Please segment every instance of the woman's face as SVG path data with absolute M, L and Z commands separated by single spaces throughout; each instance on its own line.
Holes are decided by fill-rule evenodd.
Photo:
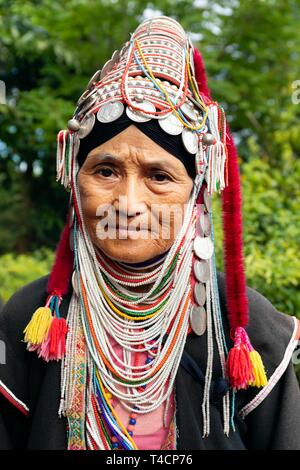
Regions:
M 112 139 L 92 150 L 88 155 L 78 174 L 78 178 L 84 221 L 92 242 L 108 256 L 113 259 L 124 262 L 133 263 L 145 261 L 161 254 L 170 248 L 182 223 L 184 212 L 184 206 L 188 201 L 193 186 L 193 182 L 181 161 L 176 158 L 146 136 L 136 126 L 132 125 Z

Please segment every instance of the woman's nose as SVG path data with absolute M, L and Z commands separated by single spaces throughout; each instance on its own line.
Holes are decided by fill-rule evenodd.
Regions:
M 143 190 L 143 186 L 141 182 L 138 178 L 134 177 L 129 177 L 120 186 L 120 190 L 118 199 L 115 203 L 115 208 L 123 215 L 127 217 L 133 217 L 145 213 L 147 209 L 147 206 L 145 202 L 145 195 Z

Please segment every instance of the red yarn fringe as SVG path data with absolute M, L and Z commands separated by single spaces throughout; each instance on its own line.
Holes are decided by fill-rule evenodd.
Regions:
M 231 135 L 229 126 L 227 125 L 226 145 L 228 152 L 228 184 L 222 192 L 223 225 L 224 239 L 223 243 L 224 249 L 224 259 L 226 278 L 226 298 L 229 322 L 231 328 L 235 328 L 239 326 L 245 327 L 248 322 L 248 301 L 246 293 L 246 283 L 244 267 L 243 246 L 243 237 L 241 207 L 241 194 L 238 161 L 237 153 L 233 139 Z M 196 77 L 197 82 L 200 92 L 206 95 L 210 98 L 210 91 L 208 87 L 204 64 L 199 50 L 195 47 L 194 54 L 194 61 Z
M 55 261 L 49 279 L 47 288 L 47 292 L 52 295 L 56 295 L 60 297 L 64 295 L 68 292 L 69 288 L 69 284 L 73 269 L 74 257 L 73 253 L 70 248 L 69 240 L 70 236 L 70 229 L 68 221 L 67 222 L 62 233 L 57 247 Z

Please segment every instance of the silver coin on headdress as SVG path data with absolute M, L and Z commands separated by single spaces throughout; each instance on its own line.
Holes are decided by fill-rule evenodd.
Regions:
M 109 59 L 104 65 L 101 71 L 100 79 L 102 80 L 106 75 L 110 72 L 114 65 L 114 61 L 111 59 Z
M 195 277 L 198 281 L 204 283 L 208 281 L 210 277 L 210 266 L 208 262 L 203 260 L 196 260 L 193 265 L 193 269 Z
M 198 306 L 194 305 L 191 310 L 190 315 L 190 321 L 192 329 L 196 335 L 200 336 L 203 335 L 206 330 L 207 318 L 205 309 L 202 306 Z
M 128 117 L 132 120 L 136 122 L 146 122 L 151 120 L 153 116 L 147 116 L 147 114 L 143 114 L 142 111 L 138 111 L 128 106 L 126 108 L 126 113 Z M 143 109 L 146 113 L 149 112 L 153 113 L 157 110 L 156 109 L 154 104 L 148 101 L 144 101 L 144 102 L 138 104 L 138 108 Z
M 209 236 L 211 233 L 211 222 L 209 214 L 205 213 L 202 212 L 199 217 L 199 231 L 201 236 Z
M 87 89 L 91 89 L 91 87 L 95 85 L 98 81 L 100 81 L 101 74 L 101 70 L 97 70 L 89 81 L 87 87 Z
M 183 125 L 179 120 L 174 113 L 170 113 L 168 116 L 163 119 L 159 119 L 159 124 L 162 129 L 167 133 L 171 135 L 180 135 L 183 129 Z
M 196 121 L 198 116 L 197 115 L 195 112 L 195 111 L 192 106 L 191 107 L 188 103 L 184 103 L 180 108 L 180 109 L 186 117 L 187 116 L 190 120 L 195 121 Z
M 212 241 L 210 237 L 204 237 L 196 236 L 194 240 L 193 247 L 195 253 L 198 258 L 205 260 L 210 259 L 213 254 L 214 250 L 214 246 Z
M 85 116 L 83 120 L 82 120 L 80 124 L 80 128 L 78 132 L 78 137 L 81 139 L 85 137 L 90 133 L 93 128 L 95 121 L 95 116 L 94 114 L 90 114 L 90 115 Z
M 205 206 L 208 212 L 212 213 L 212 196 L 208 193 L 207 188 L 205 188 L 204 193 L 204 200 Z
M 187 128 L 184 128 L 181 135 L 184 146 L 188 152 L 192 154 L 196 154 L 198 149 L 198 137 L 196 133 Z
M 194 289 L 194 296 L 196 301 L 199 306 L 203 306 L 205 304 L 206 300 L 206 291 L 205 286 L 203 283 L 199 282 L 195 284 Z
M 104 123 L 108 123 L 112 122 L 116 120 L 122 115 L 124 110 L 124 106 L 122 102 L 118 101 L 112 101 L 107 103 L 100 107 L 97 113 L 97 118 L 99 122 Z
M 93 104 L 95 104 L 98 98 L 98 96 L 94 89 L 91 93 L 91 95 L 86 98 L 78 107 L 76 111 L 76 115 L 80 115 L 84 114 L 87 110 L 91 108 Z

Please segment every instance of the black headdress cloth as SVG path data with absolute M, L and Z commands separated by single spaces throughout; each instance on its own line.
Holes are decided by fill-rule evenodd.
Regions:
M 181 134 L 177 135 L 169 135 L 159 126 L 157 119 L 152 119 L 146 122 L 133 122 L 127 115 L 125 109 L 123 114 L 116 120 L 110 123 L 101 123 L 96 119 L 93 129 L 85 138 L 81 139 L 79 152 L 77 157 L 80 168 L 81 167 L 90 151 L 109 140 L 127 128 L 131 125 L 135 125 L 142 132 L 163 148 L 181 161 L 184 165 L 190 177 L 194 179 L 196 174 L 195 169 L 195 155 L 189 153 L 185 148 L 182 141 Z

